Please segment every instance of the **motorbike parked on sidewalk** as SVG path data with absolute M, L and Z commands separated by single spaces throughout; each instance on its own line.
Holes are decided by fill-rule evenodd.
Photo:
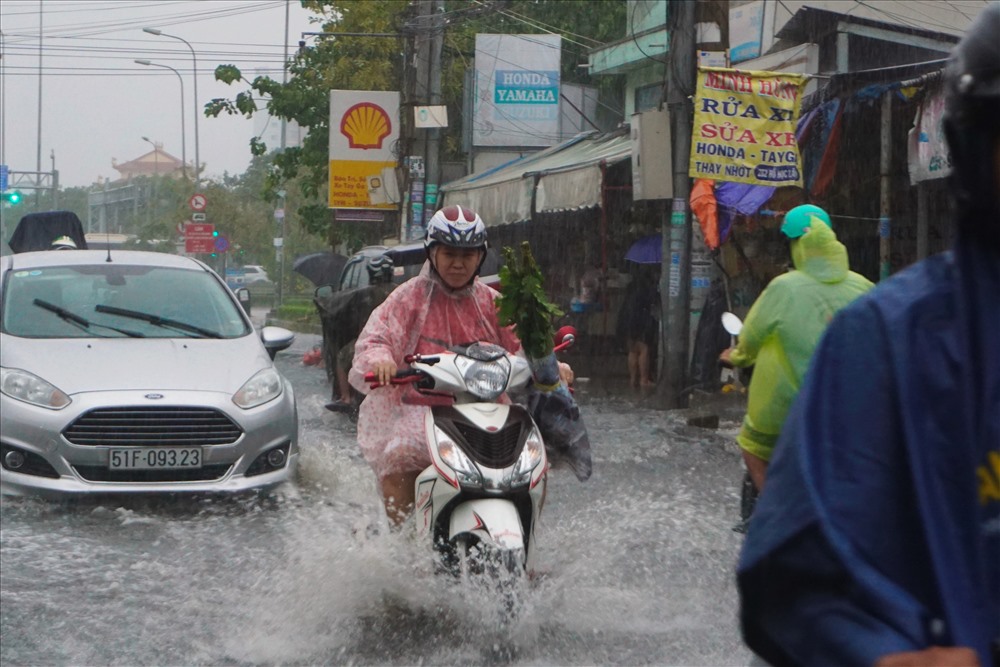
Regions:
M 397 372 L 392 384 L 411 383 L 431 407 L 425 422 L 425 436 L 432 464 L 418 475 L 415 485 L 415 523 L 419 538 L 430 540 L 437 555 L 439 569 L 459 577 L 482 576 L 499 584 L 509 612 L 514 604 L 512 584 L 533 570 L 536 530 L 545 495 L 549 464 L 544 439 L 528 408 L 516 403 L 507 404 L 497 401 L 504 393 L 527 387 L 533 379 L 529 362 L 495 344 L 479 342 L 432 355 L 409 354 L 405 360 L 411 367 Z M 556 346 L 557 352 L 573 343 L 571 334 Z M 378 387 L 374 374 L 368 373 L 364 379 Z

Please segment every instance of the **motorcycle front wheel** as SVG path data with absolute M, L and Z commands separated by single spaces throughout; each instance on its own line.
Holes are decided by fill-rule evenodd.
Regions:
M 521 604 L 520 596 L 525 577 L 524 565 L 525 555 L 523 550 L 497 549 L 470 536 L 460 536 L 454 542 L 458 578 L 468 585 L 480 588 L 499 601 L 500 617 L 501 624 L 511 622 L 517 617 Z

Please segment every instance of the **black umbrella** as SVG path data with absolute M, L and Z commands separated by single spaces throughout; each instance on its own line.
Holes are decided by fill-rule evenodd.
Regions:
M 292 269 L 318 286 L 325 285 L 338 285 L 341 272 L 348 258 L 342 255 L 331 252 L 317 252 L 295 258 Z

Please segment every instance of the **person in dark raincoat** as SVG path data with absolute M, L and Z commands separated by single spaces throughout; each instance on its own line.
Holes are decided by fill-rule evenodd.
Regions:
M 87 245 L 82 224 L 78 216 L 73 211 L 47 211 L 27 214 L 22 217 L 9 241 L 10 248 L 15 253 L 52 249 L 54 240 L 66 236 L 71 240 L 77 249 L 87 249 Z
M 324 296 L 318 296 L 313 299 L 321 316 L 323 337 L 323 359 L 328 379 L 332 387 L 332 400 L 325 405 L 330 411 L 352 413 L 355 409 L 346 375 L 352 360 L 354 342 L 374 308 L 384 301 L 387 295 L 394 287 L 392 280 L 393 261 L 387 255 L 367 259 L 366 264 L 370 282 L 365 286 L 337 291 Z
M 655 386 L 652 376 L 652 357 L 659 333 L 659 323 L 656 315 L 659 304 L 659 294 L 653 273 L 641 266 L 639 271 L 628 285 L 619 314 L 616 333 L 618 339 L 625 341 L 630 387 L 638 389 L 647 389 Z
M 751 522 L 737 571 L 743 636 L 752 651 L 772 665 L 1000 665 L 1000 307 L 1000 3 L 985 9 L 956 48 L 945 72 L 946 110 L 944 125 L 953 163 L 951 184 L 957 200 L 957 234 L 954 248 L 900 272 L 838 314 L 825 333 L 775 450 L 766 486 Z
M 330 357 L 335 360 L 332 378 L 334 386 L 334 399 L 326 405 L 327 409 L 336 412 L 353 413 L 356 409 L 356 403 L 351 394 L 348 373 L 353 361 L 356 337 L 373 310 L 385 300 L 388 295 L 395 287 L 392 281 L 394 261 L 385 254 L 367 259 L 366 266 L 369 277 L 368 285 L 342 293 L 341 309 L 350 311 L 339 320 L 338 337 L 345 338 L 354 335 Z M 351 328 L 349 321 L 357 322 L 356 328 Z

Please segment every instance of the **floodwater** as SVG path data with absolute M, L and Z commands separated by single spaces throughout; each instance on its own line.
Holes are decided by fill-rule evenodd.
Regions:
M 322 370 L 301 365 L 301 353 L 316 341 L 303 336 L 277 359 L 295 385 L 300 408 L 302 456 L 297 480 L 267 497 L 122 499 L 109 497 L 62 503 L 4 497 L 0 514 L 0 662 L 4 665 L 468 665 L 745 665 L 750 657 L 739 638 L 733 571 L 742 537 L 730 529 L 737 519 L 741 462 L 732 440 L 738 424 L 725 422 L 719 432 L 688 427 L 678 415 L 647 409 L 621 398 L 579 396 L 594 447 L 595 476 L 581 485 L 568 470 L 554 470 L 538 536 L 539 576 L 522 588 L 520 613 L 512 623 L 501 624 L 497 606 L 487 593 L 433 573 L 429 551 L 408 532 L 387 532 L 370 471 L 358 453 L 350 420 L 322 408 L 330 393 Z

